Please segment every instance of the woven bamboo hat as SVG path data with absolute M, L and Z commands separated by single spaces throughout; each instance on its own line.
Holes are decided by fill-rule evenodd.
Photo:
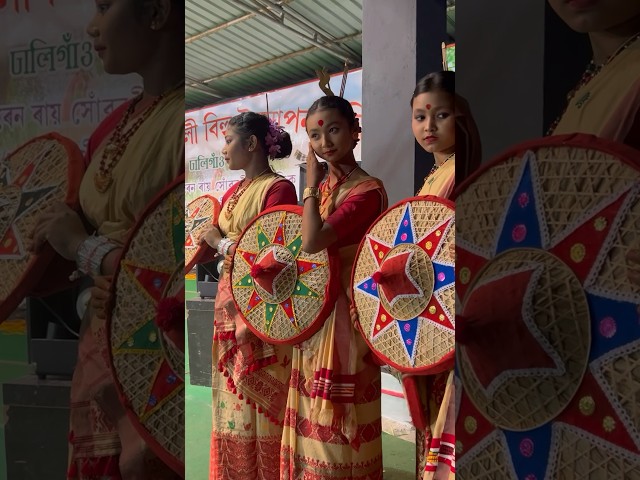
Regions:
M 110 313 L 107 324 L 110 352 L 111 367 L 123 402 L 135 426 L 157 455 L 179 474 L 184 473 L 184 400 L 184 252 L 183 248 L 184 222 L 184 178 L 181 177 L 152 201 L 136 225 L 124 248 L 112 285 L 112 297 Z
M 246 228 L 239 239 L 231 272 L 232 293 L 238 310 L 248 327 L 260 338 L 270 343 L 281 344 L 296 344 L 310 337 L 319 330 L 333 308 L 339 282 L 337 260 L 326 250 L 313 254 L 302 251 L 302 206 L 279 206 L 267 210 L 255 218 Z
M 353 301 L 359 315 L 360 331 L 374 353 L 386 363 L 403 372 L 412 373 L 436 373 L 452 367 L 455 343 L 454 328 L 454 268 L 453 247 L 455 243 L 455 219 L 453 202 L 432 196 L 424 196 L 407 199 L 391 207 L 374 222 L 360 245 L 352 271 Z
M 0 322 L 4 321 L 16 308 L 32 287 L 38 283 L 46 267 L 56 257 L 53 249 L 47 244 L 37 256 L 30 255 L 27 251 L 26 239 L 30 237 L 41 215 L 48 209 L 52 202 L 61 201 L 76 209 L 78 205 L 78 192 L 84 170 L 84 164 L 81 151 L 72 140 L 54 133 L 50 133 L 33 139 L 18 148 L 0 163 L 0 279 Z
M 516 146 L 477 172 L 455 192 L 458 211 L 456 247 L 457 293 L 461 302 L 457 324 L 457 381 L 456 466 L 465 478 L 632 478 L 640 472 L 640 428 L 638 409 L 640 394 L 640 331 L 637 307 L 640 302 L 640 289 L 628 282 L 625 256 L 630 248 L 640 246 L 640 174 L 637 151 L 587 135 L 564 135 L 537 140 Z
M 215 197 L 208 195 L 204 195 L 195 199 L 186 206 L 185 221 L 185 273 L 190 272 L 193 267 L 200 262 L 206 247 L 197 244 L 197 240 L 201 234 L 217 223 L 221 207 L 220 203 Z

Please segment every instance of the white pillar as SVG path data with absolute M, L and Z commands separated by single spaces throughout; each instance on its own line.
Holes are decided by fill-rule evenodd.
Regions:
M 363 4 L 363 118 L 362 164 L 365 170 L 384 181 L 391 205 L 415 194 L 416 186 L 433 163 L 433 158 L 417 148 L 411 129 L 411 109 L 409 104 L 417 79 L 428 72 L 442 70 L 441 43 L 446 40 L 446 0 L 365 0 Z
M 408 102 L 415 86 L 416 66 L 416 5 L 415 0 L 404 1 L 366 0 L 363 4 L 363 114 L 362 167 L 371 174 L 383 180 L 391 205 L 411 195 L 414 182 L 414 139 L 411 129 L 411 120 Z

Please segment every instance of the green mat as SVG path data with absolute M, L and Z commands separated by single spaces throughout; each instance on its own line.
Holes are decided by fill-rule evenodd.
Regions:
M 186 279 L 185 282 L 185 299 L 188 300 L 198 296 L 196 280 Z

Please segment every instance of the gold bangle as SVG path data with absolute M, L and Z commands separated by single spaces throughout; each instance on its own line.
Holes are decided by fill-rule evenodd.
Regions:
M 303 203 L 307 198 L 312 197 L 319 199 L 320 197 L 320 189 L 317 187 L 306 187 L 303 192 Z

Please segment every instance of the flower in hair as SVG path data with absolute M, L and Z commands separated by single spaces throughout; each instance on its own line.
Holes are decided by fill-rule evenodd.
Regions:
M 280 145 L 273 145 L 269 147 L 269 156 L 273 158 L 275 158 L 276 155 L 280 153 L 281 149 Z
M 265 142 L 267 147 L 269 147 L 269 155 L 273 157 L 276 154 L 280 152 L 280 143 L 284 137 L 281 127 L 275 122 L 269 119 L 269 129 L 265 137 Z

